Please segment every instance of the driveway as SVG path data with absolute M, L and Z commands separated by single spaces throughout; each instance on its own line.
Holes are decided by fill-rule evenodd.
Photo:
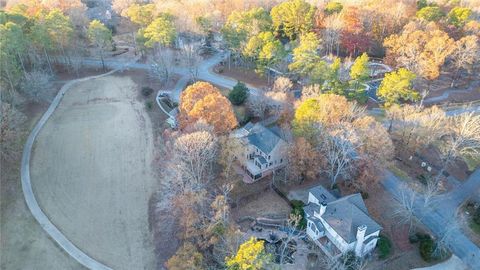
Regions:
M 480 189 L 480 167 L 463 183 L 454 190 L 446 194 L 438 196 L 430 208 L 424 208 L 421 196 L 417 197 L 414 203 L 414 215 L 437 236 L 444 235 L 449 229 L 452 236 L 447 238 L 447 243 L 454 254 L 459 257 L 462 261 L 473 269 L 479 269 L 480 265 L 480 248 L 477 246 L 467 237 L 463 233 L 458 227 L 452 227 L 452 223 L 455 219 L 455 215 L 458 208 L 463 202 Z M 387 170 L 386 176 L 382 183 L 386 190 L 390 192 L 397 200 L 400 200 L 400 195 L 404 182 L 392 173 Z M 410 189 L 405 192 L 412 192 Z

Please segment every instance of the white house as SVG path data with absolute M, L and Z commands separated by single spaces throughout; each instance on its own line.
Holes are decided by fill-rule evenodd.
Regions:
M 362 257 L 370 253 L 376 246 L 380 231 L 382 229 L 380 225 L 373 220 L 370 216 L 363 200 L 359 193 L 347 196 L 337 199 L 320 185 L 309 189 L 308 203 L 304 208 L 307 221 L 307 234 L 313 241 L 331 256 L 349 251 L 354 251 L 357 257 Z
M 238 159 L 248 175 L 253 182 L 286 165 L 286 156 L 285 158 L 287 143 L 282 139 L 279 128 L 267 128 L 259 123 L 249 123 L 235 132 L 234 136 L 240 138 L 244 146 L 244 156 Z

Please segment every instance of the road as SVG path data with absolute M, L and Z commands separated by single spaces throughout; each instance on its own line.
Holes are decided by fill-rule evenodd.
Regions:
M 455 219 L 458 207 L 473 194 L 480 189 L 480 167 L 463 183 L 454 190 L 445 194 L 441 195 L 433 202 L 431 207 L 425 209 L 422 197 L 418 195 L 414 203 L 414 215 L 437 236 L 442 236 L 447 232 L 454 237 L 447 237 L 447 242 L 453 253 L 461 259 L 466 264 L 473 269 L 480 269 L 480 248 L 477 246 L 467 237 L 463 233 L 458 227 L 452 225 Z M 399 201 L 401 192 L 404 187 L 404 182 L 387 170 L 385 179 L 382 183 L 386 190 L 390 192 Z M 412 192 L 410 189 L 405 192 Z

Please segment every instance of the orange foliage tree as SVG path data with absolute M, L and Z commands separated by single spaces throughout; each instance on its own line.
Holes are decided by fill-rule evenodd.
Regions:
M 198 82 L 184 89 L 181 95 L 179 108 L 180 112 L 179 118 L 180 126 L 182 129 L 195 123 L 201 119 L 212 126 L 217 134 L 225 133 L 235 128 L 238 124 L 237 120 L 233 111 L 232 105 L 228 99 L 220 93 L 218 89 L 209 83 L 205 82 Z

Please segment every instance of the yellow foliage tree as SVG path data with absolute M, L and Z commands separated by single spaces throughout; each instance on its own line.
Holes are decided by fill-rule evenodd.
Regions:
M 263 269 L 271 260 L 271 256 L 265 253 L 264 246 L 264 242 L 253 237 L 247 241 L 240 245 L 239 249 L 236 255 L 232 257 L 227 257 L 226 260 L 227 269 L 234 270 L 256 270 Z
M 193 124 L 201 119 L 213 126 L 216 133 L 221 134 L 230 131 L 238 125 L 231 103 L 226 97 L 222 95 L 218 89 L 209 83 L 205 82 L 198 82 L 184 89 L 181 95 L 179 108 L 180 112 L 179 118 L 181 128 L 184 128 Z

